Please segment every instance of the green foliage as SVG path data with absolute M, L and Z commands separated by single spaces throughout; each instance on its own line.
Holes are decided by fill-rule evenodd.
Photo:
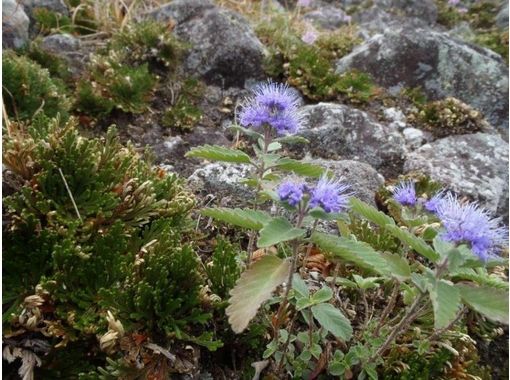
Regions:
M 146 110 L 156 83 L 156 77 L 150 73 L 147 63 L 136 67 L 128 66 L 123 62 L 122 53 L 112 50 L 106 55 L 96 55 L 91 60 L 90 82 L 85 80 L 79 83 L 77 90 L 77 102 L 76 107 L 80 112 L 89 113 L 100 111 L 99 115 L 110 112 L 113 107 L 117 108 L 125 112 L 140 113 Z M 106 102 L 103 107 L 100 106 L 102 102 Z
M 259 238 L 257 243 L 258 247 L 265 248 L 275 245 L 279 243 L 284 242 L 298 238 L 303 236 L 307 232 L 303 229 L 293 227 L 291 223 L 286 219 L 281 217 L 279 218 L 275 218 L 268 222 L 260 231 Z
M 145 62 L 162 63 L 170 70 L 174 70 L 181 59 L 185 51 L 185 46 L 172 34 L 167 25 L 151 20 L 144 20 L 137 23 L 129 23 L 119 32 L 114 34 L 108 45 L 108 50 L 124 51 L 126 55 L 124 63 L 131 65 L 139 65 Z
M 275 256 L 268 255 L 264 256 L 243 273 L 230 293 L 229 306 L 226 311 L 233 331 L 239 333 L 245 329 L 256 314 L 261 304 L 269 299 L 275 288 L 285 281 L 288 277 L 291 266 L 289 260 L 283 260 Z
M 227 297 L 229 292 L 234 286 L 240 275 L 240 269 L 239 256 L 240 248 L 228 242 L 225 238 L 219 237 L 210 262 L 206 266 L 205 268 L 207 276 L 210 282 L 210 288 L 212 292 L 223 298 Z
M 79 371 L 99 365 L 105 360 L 96 354 L 99 350 L 96 334 L 104 334 L 104 315 L 111 310 L 119 319 L 123 334 L 140 332 L 152 340 L 167 342 L 182 339 L 213 348 L 218 346 L 211 334 L 205 334 L 203 324 L 209 321 L 209 315 L 202 307 L 201 289 L 204 285 L 193 244 L 185 242 L 187 234 L 187 215 L 195 203 L 175 176 L 154 168 L 146 156 L 143 161 L 131 145 L 123 146 L 112 128 L 104 138 L 84 138 L 78 134 L 74 119 L 65 123 L 39 115 L 30 126 L 12 123 L 12 136 L 4 135 L 4 164 L 16 175 L 23 179 L 15 193 L 4 199 L 7 222 L 4 237 L 6 244 L 3 254 L 3 264 L 6 271 L 3 277 L 3 311 L 4 331 L 14 332 L 14 339 L 22 339 L 44 329 L 43 339 L 61 346 L 72 345 L 80 349 L 74 353 L 83 362 L 75 367 L 71 379 Z M 43 361 L 44 371 L 55 366 L 64 371 L 60 351 L 51 352 Z M 37 317 L 35 325 L 24 322 L 27 312 Z M 44 304 L 30 305 L 28 295 Z M 111 355 L 113 346 L 104 349 Z
M 64 85 L 59 79 L 51 78 L 48 70 L 44 69 L 38 64 L 26 57 L 22 56 L 17 56 L 14 52 L 5 51 L 2 58 L 3 90 L 2 92 L 7 113 L 11 117 L 21 120 L 25 120 L 33 118 L 38 113 L 43 113 L 50 117 L 60 114 L 62 118 L 66 118 L 71 104 Z
M 114 109 L 119 109 L 125 112 L 136 113 L 141 113 L 146 110 L 155 90 L 159 78 L 155 73 L 159 64 L 164 67 L 166 74 L 174 73 L 180 62 L 184 48 L 164 25 L 153 21 L 146 21 L 129 25 L 114 36 L 105 48 L 92 56 L 89 66 L 89 78 L 85 78 L 79 82 L 76 92 L 77 101 L 76 106 L 78 111 L 95 116 L 106 116 Z M 192 109 L 182 99 L 177 114 L 183 118 L 178 121 L 187 123 L 197 115 L 197 109 Z M 188 80 L 185 84 L 188 92 L 193 87 Z M 181 113 L 185 111 L 186 117 Z
M 196 104 L 202 94 L 202 86 L 196 79 L 190 78 L 183 82 L 182 86 L 175 102 L 164 114 L 162 120 L 162 126 L 174 128 L 182 132 L 191 131 L 196 124 L 201 120 L 202 113 Z
M 445 99 L 424 104 L 419 107 L 418 111 L 408 116 L 408 121 L 415 124 L 420 128 L 431 132 L 435 137 L 439 138 L 455 134 L 466 134 L 479 132 L 485 130 L 489 127 L 488 123 L 484 120 L 480 112 L 475 110 L 468 105 L 457 99 L 449 97 Z
M 72 20 L 68 16 L 57 13 L 50 10 L 46 8 L 35 8 L 33 11 L 33 17 L 35 20 L 36 24 L 42 33 L 47 34 L 54 32 L 69 33 L 73 32 L 74 28 L 72 24 Z
M 218 161 L 234 163 L 243 163 L 247 164 L 251 163 L 250 157 L 245 153 L 239 150 L 227 148 L 219 146 L 203 145 L 204 146 L 195 147 L 191 149 L 187 154 L 186 152 L 186 157 L 199 158 Z
M 330 100 L 342 97 L 352 102 L 365 102 L 372 95 L 373 85 L 371 78 L 367 74 L 354 71 L 340 75 L 335 73 L 334 61 L 349 53 L 360 41 L 355 32 L 351 27 L 342 28 L 338 31 L 320 36 L 313 45 L 308 45 L 301 40 L 298 32 L 288 25 L 286 20 L 280 17 L 276 17 L 271 20 L 260 24 L 256 31 L 259 37 L 268 48 L 269 54 L 265 66 L 266 72 L 273 77 L 283 77 L 291 85 L 296 87 L 307 97 L 312 100 Z
M 508 66 L 509 48 L 509 34 L 508 29 L 502 30 L 495 28 L 491 28 L 491 29 L 480 31 L 476 34 L 474 42 L 484 47 L 488 48 L 497 53 L 503 58 Z
M 217 220 L 224 222 L 243 228 L 257 230 L 262 229 L 267 223 L 271 221 L 271 217 L 265 213 L 261 211 L 246 209 L 211 208 L 206 208 L 201 211 L 202 215 L 211 217 Z
M 65 82 L 70 81 L 71 77 L 71 72 L 67 63 L 64 59 L 41 48 L 41 40 L 35 40 L 30 43 L 28 48 L 23 52 L 26 56 L 34 61 L 49 71 L 51 77 L 61 79 Z

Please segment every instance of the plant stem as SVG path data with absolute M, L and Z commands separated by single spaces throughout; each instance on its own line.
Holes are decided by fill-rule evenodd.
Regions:
M 306 268 L 307 261 L 311 252 L 313 246 L 313 242 L 309 242 L 303 261 L 302 267 L 305 268 Z M 311 235 L 312 234 L 314 233 L 318 223 L 318 219 L 316 219 L 313 224 L 311 231 Z
M 373 334 L 374 337 L 378 337 L 380 329 L 393 309 L 397 299 L 399 292 L 400 285 L 398 281 L 397 281 L 394 287 L 389 301 L 382 313 L 378 324 Z
M 379 348 L 373 356 L 368 359 L 367 363 L 371 363 L 378 357 L 382 355 L 386 350 L 401 333 L 407 328 L 408 324 L 412 322 L 416 317 L 416 311 L 418 310 L 420 303 L 424 297 L 424 293 L 420 293 L 415 300 L 399 323 L 392 329 L 392 331 L 383 344 Z
M 264 159 L 261 163 L 257 170 L 256 176 L 257 184 L 256 192 L 255 194 L 253 210 L 258 210 L 258 200 L 260 193 L 262 189 L 262 181 L 264 174 L 266 170 Z M 253 255 L 255 238 L 257 233 L 256 231 L 251 231 L 249 236 L 248 249 L 248 260 L 247 265 L 250 265 Z M 269 145 L 271 142 L 272 137 L 272 133 L 271 128 L 266 126 L 264 129 L 264 138 L 263 155 L 267 154 Z

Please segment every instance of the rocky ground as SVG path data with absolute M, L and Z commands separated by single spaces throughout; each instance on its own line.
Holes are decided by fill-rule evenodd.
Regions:
M 134 20 L 153 19 L 168 25 L 176 36 L 189 46 L 181 66 L 182 75 L 199 78 L 203 86 L 197 105 L 201 116 L 191 129 L 184 131 L 162 126 L 160 114 L 172 105 L 173 82 L 161 83 L 147 111 L 137 114 L 114 112 L 106 117 L 82 124 L 83 133 L 91 135 L 103 134 L 109 124 L 116 124 L 124 141 L 130 140 L 142 152 L 148 145 L 155 154 L 155 162 L 166 170 L 177 172 L 186 178 L 190 187 L 208 203 L 214 195 L 214 203 L 229 206 L 241 204 L 250 193 L 240 182 L 247 174 L 247 167 L 210 163 L 184 157 L 191 147 L 206 144 L 243 147 L 243 141 L 227 129 L 236 120 L 236 109 L 253 85 L 268 78 L 264 63 L 270 52 L 255 31 L 258 20 L 280 14 L 297 15 L 323 33 L 354 24 L 359 42 L 350 53 L 337 59 L 334 66 L 338 75 L 354 69 L 369 74 L 377 86 L 379 94 L 362 103 L 330 99 L 313 100 L 303 94 L 304 125 L 299 134 L 307 138 L 311 144 L 290 148 L 289 154 L 327 167 L 350 182 L 362 200 L 375 204 L 375 194 L 382 185 L 405 175 L 426 174 L 458 193 L 476 201 L 508 222 L 509 207 L 508 190 L 509 170 L 508 59 L 476 42 L 477 26 L 467 21 L 445 22 L 444 1 L 424 0 L 312 0 L 308 6 L 297 9 L 294 0 L 229 1 L 195 0 L 174 0 L 170 2 L 151 3 L 143 14 L 137 14 Z M 64 59 L 68 63 L 73 79 L 82 76 L 91 53 L 105 44 L 103 40 L 61 33 L 41 33 L 34 20 L 33 10 L 42 7 L 71 17 L 64 0 L 2 0 L 3 49 L 20 49 L 29 41 L 40 37 L 42 49 Z M 476 129 L 453 128 L 436 133 L 419 121 L 415 105 L 399 98 L 402 91 L 418 87 L 429 103 L 452 97 L 475 122 Z M 490 26 L 508 32 L 508 1 L 493 0 L 493 6 L 498 9 Z M 475 0 L 464 0 L 458 5 L 459 13 L 475 4 Z
M 472 135 L 452 134 L 438 139 L 406 119 L 408 109 L 389 107 L 373 102 L 358 109 L 351 104 L 325 103 L 312 104 L 304 98 L 305 127 L 300 133 L 312 141 L 305 151 L 297 149 L 296 154 L 310 158 L 332 160 L 332 166 L 348 167 L 351 172 L 370 173 L 376 183 L 383 176 L 387 181 L 412 171 L 421 171 L 442 182 L 451 189 L 479 201 L 489 209 L 508 219 L 508 67 L 502 57 L 488 49 L 463 40 L 456 31 L 460 26 L 450 29 L 438 23 L 438 7 L 433 0 L 408 1 L 392 0 L 369 2 L 360 0 L 326 1 L 316 0 L 304 9 L 302 17 L 320 28 L 332 30 L 348 23 L 356 23 L 362 42 L 349 54 L 336 61 L 336 69 L 339 74 L 354 67 L 370 74 L 377 84 L 389 92 L 396 94 L 403 88 L 420 87 L 428 98 L 433 100 L 454 97 L 482 113 L 486 120 L 493 128 Z M 175 24 L 174 33 L 192 46 L 184 61 L 184 71 L 202 79 L 207 84 L 200 103 L 202 118 L 189 134 L 176 133 L 162 126 L 147 113 L 135 117 L 115 116 L 101 124 L 113 122 L 121 125 L 122 133 L 140 147 L 148 145 L 153 148 L 159 164 L 195 178 L 201 177 L 200 187 L 206 185 L 212 193 L 223 185 L 225 172 L 212 165 L 204 167 L 198 162 L 184 158 L 184 153 L 194 146 L 206 143 L 229 145 L 233 142 L 225 138 L 224 128 L 234 120 L 235 107 L 253 84 L 266 78 L 263 63 L 266 48 L 257 37 L 248 20 L 238 13 L 207 0 L 176 0 L 149 11 L 140 17 Z M 19 47 L 34 35 L 31 9 L 43 6 L 58 13 L 68 11 L 62 1 L 25 1 L 22 5 L 3 0 L 3 47 Z M 78 77 L 91 48 L 87 41 L 70 36 L 55 34 L 43 38 L 43 48 L 66 59 L 71 65 L 73 73 Z M 285 13 L 285 7 L 294 8 L 293 1 L 261 1 L 259 6 Z M 496 24 L 502 28 L 508 28 L 508 4 L 501 2 Z M 235 181 L 239 173 L 230 167 L 230 180 Z M 169 107 L 164 98 L 157 100 L 159 108 Z M 366 193 L 365 182 L 356 185 Z

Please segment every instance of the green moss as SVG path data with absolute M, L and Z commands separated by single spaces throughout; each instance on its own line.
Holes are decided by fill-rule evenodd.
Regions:
M 475 37 L 475 43 L 490 49 L 502 56 L 508 66 L 509 52 L 509 34 L 508 30 L 502 30 L 495 28 L 487 30 L 478 32 Z
M 67 118 L 71 103 L 67 93 L 65 86 L 61 80 L 51 77 L 47 69 L 42 68 L 39 64 L 24 56 L 18 56 L 12 52 L 6 51 L 3 55 L 2 60 L 3 82 L 3 96 L 8 116 L 23 120 L 30 119 L 37 113 L 41 112 L 51 117 L 60 114 L 62 118 Z
M 230 244 L 225 238 L 219 237 L 210 262 L 206 266 L 206 271 L 210 284 L 211 291 L 222 298 L 228 297 L 229 292 L 234 286 L 241 273 L 239 262 L 240 247 Z
M 201 110 L 196 105 L 203 91 L 201 83 L 192 78 L 187 78 L 182 84 L 182 86 L 177 96 L 177 100 L 175 102 L 164 114 L 162 120 L 162 125 L 166 127 L 174 128 L 182 132 L 191 131 L 196 124 L 201 120 L 202 114 Z
M 435 0 L 436 5 L 438 10 L 437 21 L 438 24 L 443 25 L 449 28 L 453 27 L 460 22 L 466 19 L 466 15 L 460 12 L 457 7 L 448 4 L 448 0 Z
M 424 104 L 419 107 L 418 111 L 408 115 L 408 121 L 415 124 L 419 128 L 429 131 L 436 137 L 440 138 L 454 134 L 463 134 L 474 133 L 485 130 L 489 127 L 487 123 L 483 118 L 480 112 L 475 110 L 466 104 L 455 98 L 450 97 L 445 99 Z
M 63 33 L 90 34 L 97 31 L 97 26 L 90 8 L 90 5 L 84 1 L 81 5 L 79 0 L 72 10 L 73 14 L 72 18 L 50 10 L 46 8 L 35 8 L 33 14 L 37 27 L 42 34 Z
M 137 23 L 130 23 L 122 30 L 114 35 L 109 43 L 108 50 L 125 51 L 125 62 L 135 66 L 146 62 L 159 62 L 164 64 L 169 70 L 173 70 L 180 62 L 185 51 L 185 45 L 176 38 L 170 31 L 167 25 L 154 21 L 147 20 Z
M 4 135 L 4 164 L 16 175 L 25 179 L 16 193 L 4 199 L 8 224 L 4 238 L 7 245 L 3 252 L 3 265 L 8 272 L 3 275 L 4 332 L 14 333 L 11 339 L 38 338 L 56 348 L 43 358 L 43 373 L 54 373 L 56 366 L 63 371 L 61 346 L 69 345 L 78 351 L 71 351 L 80 364 L 75 366 L 75 372 L 65 375 L 75 379 L 78 372 L 106 364 L 97 339 L 107 332 L 105 317 L 110 310 L 123 326 L 126 336 L 137 333 L 166 347 L 180 339 L 214 348 L 219 345 L 203 325 L 209 321 L 210 313 L 202 307 L 202 288 L 205 284 L 194 247 L 188 236 L 188 214 L 194 203 L 192 196 L 184 190 L 182 183 L 175 176 L 154 168 L 148 157 L 140 158 L 132 146 L 122 146 L 112 128 L 104 138 L 85 138 L 79 135 L 74 119 L 65 123 L 39 115 L 30 126 L 13 123 L 11 136 Z M 28 305 L 22 300 L 35 292 L 45 305 Z M 26 313 L 37 317 L 36 329 L 27 325 Z M 108 346 L 107 354 L 115 356 L 119 347 Z M 132 370 L 138 371 L 134 363 L 127 362 Z
M 341 97 L 354 102 L 366 101 L 370 97 L 373 87 L 372 81 L 367 74 L 353 71 L 342 75 L 335 73 L 334 61 L 349 53 L 359 41 L 353 29 L 348 27 L 332 33 L 325 33 L 319 37 L 315 43 L 310 45 L 303 42 L 298 31 L 293 29 L 286 19 L 282 16 L 260 24 L 256 30 L 259 37 L 268 47 L 269 55 L 266 59 L 265 68 L 267 74 L 278 79 L 283 78 L 291 85 L 297 88 L 308 98 L 315 101 L 336 99 Z
M 67 63 L 64 59 L 41 48 L 41 39 L 36 40 L 31 42 L 28 48 L 22 53 L 31 59 L 36 62 L 44 68 L 48 70 L 51 76 L 61 79 L 65 82 L 70 82 L 71 78 L 71 72 Z

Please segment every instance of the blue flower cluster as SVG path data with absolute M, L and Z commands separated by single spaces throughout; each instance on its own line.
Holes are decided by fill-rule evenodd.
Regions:
M 489 257 L 498 255 L 504 247 L 508 246 L 508 232 L 506 228 L 500 226 L 500 219 L 492 218 L 488 211 L 482 208 L 477 203 L 461 203 L 457 196 L 449 194 L 439 202 L 435 212 L 443 224 L 445 231 L 442 236 L 445 240 L 459 244 L 466 243 L 471 247 L 471 249 L 481 260 L 486 261 Z
M 312 208 L 321 207 L 327 213 L 345 211 L 348 207 L 348 202 L 349 198 L 352 194 L 349 190 L 349 185 L 343 183 L 339 180 L 329 179 L 324 175 L 314 187 L 309 187 L 303 182 L 298 182 L 290 180 L 282 183 L 279 187 L 277 192 L 280 200 L 286 202 L 292 206 L 297 206 L 303 200 L 306 193 L 310 196 L 308 206 Z
M 251 127 L 258 130 L 268 126 L 275 130 L 277 135 L 281 135 L 294 134 L 299 130 L 302 118 L 299 112 L 299 98 L 297 92 L 285 85 L 269 82 L 258 86 L 254 89 L 252 98 L 251 96 L 242 107 L 239 117 L 240 124 L 246 128 Z
M 444 240 L 459 244 L 468 244 L 473 252 L 482 260 L 486 261 L 489 257 L 498 255 L 504 247 L 508 246 L 508 230 L 500 225 L 500 220 L 496 218 L 492 218 L 489 212 L 475 203 L 462 203 L 457 196 L 446 192 L 445 190 L 441 190 L 428 200 L 423 203 L 425 210 L 435 214 L 441 222 L 445 230 L 441 236 Z M 416 195 L 415 187 L 413 182 L 407 181 L 399 184 L 393 192 L 394 199 L 403 205 L 410 206 L 415 206 L 419 201 Z

